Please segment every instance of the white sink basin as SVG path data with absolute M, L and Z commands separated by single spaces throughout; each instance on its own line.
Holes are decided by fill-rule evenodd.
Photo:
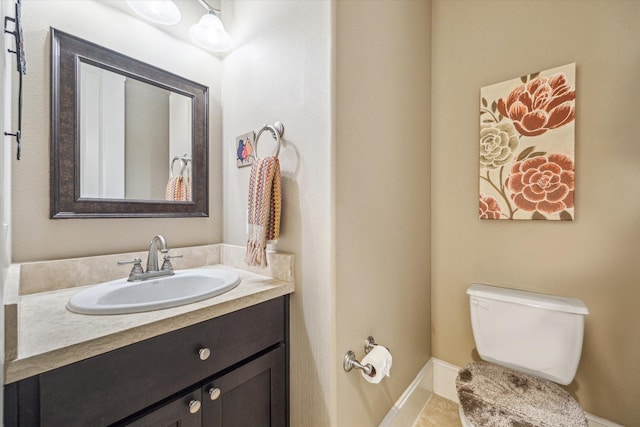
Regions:
M 224 293 L 234 288 L 241 282 L 238 275 L 230 271 L 214 269 L 188 269 L 176 271 L 175 275 L 136 282 L 129 282 L 126 278 L 99 284 L 83 290 L 71 297 L 67 304 L 67 309 L 74 312 L 84 314 L 118 314 L 142 312 L 178 306 L 204 300 Z

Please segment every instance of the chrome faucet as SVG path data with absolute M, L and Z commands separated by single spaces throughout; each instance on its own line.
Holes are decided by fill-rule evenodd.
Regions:
M 183 257 L 181 255 L 169 256 L 166 239 L 161 235 L 157 235 L 151 240 L 148 255 L 146 273 L 142 268 L 141 264 L 142 260 L 138 257 L 131 261 L 119 261 L 117 265 L 135 264 L 129 275 L 128 281 L 141 281 L 157 277 L 170 276 L 175 274 L 170 259 Z M 161 268 L 158 267 L 158 250 L 163 256 L 163 263 Z
M 161 235 L 155 235 L 151 241 L 148 255 L 147 262 L 146 273 L 159 271 L 158 264 L 158 250 L 165 256 L 168 252 L 166 239 Z M 160 248 L 158 249 L 158 243 L 160 243 Z

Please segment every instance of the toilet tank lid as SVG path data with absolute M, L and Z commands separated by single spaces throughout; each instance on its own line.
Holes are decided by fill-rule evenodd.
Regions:
M 504 288 L 480 284 L 472 284 L 467 291 L 468 295 L 484 298 L 514 303 L 544 309 L 585 315 L 589 314 L 588 309 L 581 300 L 573 298 L 562 297 L 518 290 Z

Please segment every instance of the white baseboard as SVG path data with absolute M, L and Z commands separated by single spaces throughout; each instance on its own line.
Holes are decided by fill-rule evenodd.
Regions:
M 459 404 L 455 383 L 456 378 L 460 367 L 433 357 L 429 360 L 432 360 L 434 367 L 434 378 L 433 389 L 434 393 L 449 400 Z
M 621 425 L 614 422 L 594 415 L 589 413 L 585 412 L 587 420 L 589 424 L 589 427 L 625 427 Z
M 433 363 L 433 392 L 438 395 L 452 401 L 459 403 L 455 386 L 455 382 L 458 372 L 461 368 L 457 366 L 433 357 L 428 361 Z M 590 427 L 623 427 L 621 425 L 597 416 L 585 412 Z
M 418 373 L 415 378 L 391 409 L 379 425 L 379 427 L 411 427 L 420 415 L 430 399 L 432 394 L 436 394 L 449 400 L 459 403 L 455 385 L 455 381 L 460 367 L 436 358 L 432 357 Z M 624 427 L 624 426 L 600 417 L 586 413 L 586 417 L 590 427 Z
M 379 427 L 411 427 L 420 415 L 432 396 L 433 384 L 433 364 L 431 358 L 419 372 L 416 377 L 394 405 L 379 425 Z

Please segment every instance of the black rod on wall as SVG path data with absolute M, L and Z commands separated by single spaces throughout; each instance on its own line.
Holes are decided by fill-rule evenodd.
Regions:
M 16 0 L 15 9 L 15 18 L 13 18 L 6 16 L 4 20 L 4 32 L 14 36 L 15 40 L 15 50 L 7 49 L 10 53 L 16 54 L 17 58 L 16 62 L 19 75 L 18 100 L 18 126 L 16 132 L 4 132 L 4 135 L 16 137 L 17 147 L 17 160 L 20 160 L 21 156 L 21 139 L 22 121 L 23 75 L 26 74 L 26 61 L 24 51 L 23 35 L 21 25 L 21 7 L 20 0 Z M 9 22 L 14 22 L 14 27 L 13 31 L 8 29 Z

